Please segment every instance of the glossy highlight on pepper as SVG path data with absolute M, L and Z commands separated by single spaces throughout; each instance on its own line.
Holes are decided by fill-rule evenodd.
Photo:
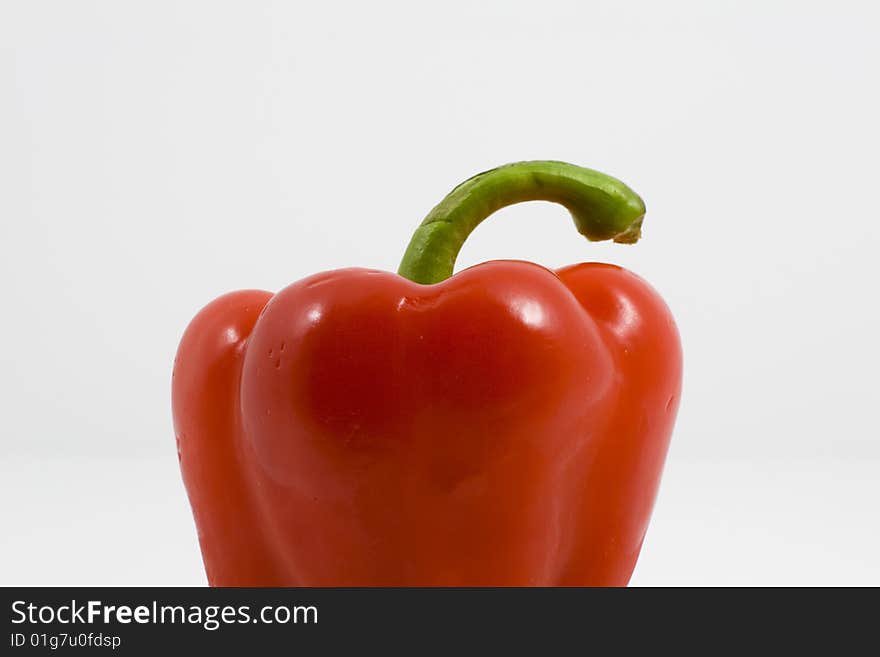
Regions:
M 553 270 L 529 262 L 489 261 L 452 275 L 457 252 L 474 227 L 503 206 L 534 199 L 564 204 L 585 237 L 631 243 L 638 239 L 645 210 L 641 199 L 618 179 L 562 162 L 517 162 L 477 175 L 457 187 L 428 216 L 414 234 L 397 274 L 357 268 L 320 273 L 295 283 L 276 294 L 253 290 L 230 293 L 207 305 L 188 326 L 179 347 L 173 375 L 173 411 L 182 474 L 192 506 L 209 583 L 236 586 L 341 586 L 626 585 L 636 563 L 654 502 L 680 396 L 682 363 L 678 333 L 668 308 L 647 282 L 619 267 L 594 262 Z

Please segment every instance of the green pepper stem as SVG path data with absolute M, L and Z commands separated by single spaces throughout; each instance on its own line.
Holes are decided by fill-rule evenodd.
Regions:
M 541 200 L 559 203 L 569 210 L 579 232 L 591 241 L 613 240 L 622 243 L 635 243 L 639 238 L 645 207 L 641 198 L 621 181 L 596 171 L 557 161 L 528 161 L 509 164 L 478 174 L 455 187 L 428 215 L 414 233 L 400 265 L 398 274 L 418 283 L 430 285 L 452 277 L 457 256 L 465 240 L 478 224 L 501 208 L 521 202 Z

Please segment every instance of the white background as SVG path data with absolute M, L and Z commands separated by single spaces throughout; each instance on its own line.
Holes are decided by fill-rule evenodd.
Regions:
M 190 512 L 178 472 L 170 414 L 170 378 L 173 356 L 183 328 L 202 305 L 227 290 L 250 287 L 276 290 L 314 271 L 354 265 L 394 270 L 417 222 L 454 184 L 474 173 L 515 159 L 563 159 L 621 176 L 648 204 L 643 241 L 634 246 L 585 243 L 560 207 L 535 203 L 505 210 L 478 229 L 462 250 L 459 266 L 511 256 L 555 266 L 586 260 L 615 261 L 646 277 L 663 294 L 678 320 L 685 352 L 685 389 L 661 493 L 633 584 L 880 584 L 879 251 L 880 19 L 871 2 L 406 2 L 53 2 L 13 0 L 0 4 L 0 339 L 0 436 L 0 584 L 201 584 L 205 582 Z

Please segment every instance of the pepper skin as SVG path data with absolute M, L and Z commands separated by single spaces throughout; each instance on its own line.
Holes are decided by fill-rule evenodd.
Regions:
M 645 210 L 640 198 L 619 181 L 599 173 L 557 162 L 521 162 L 487 172 L 464 182 L 439 204 L 415 233 L 398 275 L 361 268 L 318 273 L 276 293 L 243 290 L 218 298 L 199 313 L 184 333 L 173 371 L 173 410 L 181 469 L 192 506 L 209 583 L 224 586 L 509 586 L 627 585 L 648 525 L 679 401 L 682 365 L 678 334 L 667 306 L 647 282 L 619 267 L 595 262 L 552 271 L 528 262 L 490 261 L 451 275 L 458 249 L 474 227 L 498 208 L 525 200 L 552 200 L 566 205 L 587 238 L 636 242 Z

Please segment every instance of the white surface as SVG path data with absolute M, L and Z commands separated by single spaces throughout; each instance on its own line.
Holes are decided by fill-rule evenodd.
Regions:
M 202 583 L 203 577 L 174 452 L 169 396 L 171 363 L 181 331 L 197 309 L 222 292 L 249 286 L 275 290 L 313 271 L 352 265 L 394 269 L 416 223 L 455 183 L 478 171 L 516 159 L 556 158 L 618 174 L 644 196 L 648 206 L 643 241 L 634 247 L 584 243 L 559 208 L 536 204 L 506 210 L 477 230 L 462 250 L 461 267 L 495 257 L 519 257 L 555 266 L 582 260 L 616 261 L 649 279 L 667 299 L 679 323 L 685 351 L 685 391 L 660 500 L 633 584 L 878 584 L 880 486 L 878 253 L 880 229 L 876 198 L 880 128 L 878 11 L 873 3 L 481 2 L 440 3 L 7 2 L 0 5 L 0 291 L 2 306 L 0 583 Z
M 880 583 L 880 535 L 877 530 L 877 463 L 820 460 L 750 461 L 672 460 L 668 465 L 662 491 L 631 585 L 649 586 L 706 585 L 863 585 Z M 4 513 L 3 554 L 3 584 L 40 585 L 63 584 L 80 585 L 203 585 L 205 581 L 192 522 L 173 455 L 164 459 L 90 458 L 18 458 L 4 464 L 1 473 L 5 498 L 11 502 Z M 9 498 L 17 491 L 28 491 L 27 497 Z

